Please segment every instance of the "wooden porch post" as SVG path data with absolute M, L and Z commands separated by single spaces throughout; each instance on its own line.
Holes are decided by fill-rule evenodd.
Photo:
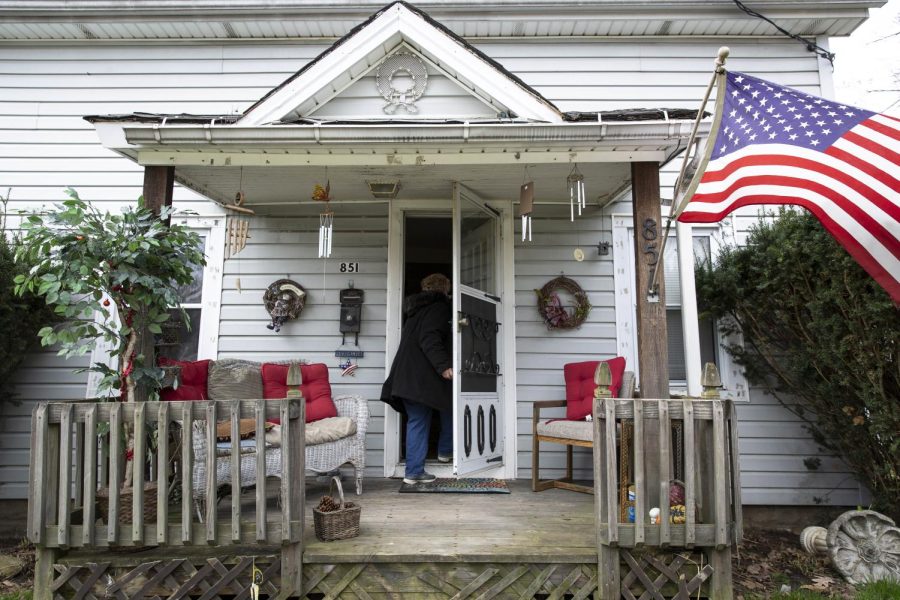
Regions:
M 656 262 L 664 260 L 660 252 L 662 231 L 659 186 L 659 164 L 651 162 L 632 163 L 633 215 L 634 220 L 636 300 L 639 378 L 641 398 L 669 398 L 669 379 L 664 280 L 661 267 L 656 282 L 656 293 L 651 296 L 649 286 Z
M 143 197 L 145 206 L 159 216 L 163 207 L 172 205 L 174 182 L 174 166 L 145 166 L 143 186 Z M 140 338 L 138 345 L 138 353 L 148 357 L 150 363 L 155 363 L 154 335 L 146 331 L 139 332 Z M 141 385 L 135 391 L 135 401 L 147 401 L 149 397 L 148 390 Z M 167 226 L 171 223 L 168 217 L 165 221 Z

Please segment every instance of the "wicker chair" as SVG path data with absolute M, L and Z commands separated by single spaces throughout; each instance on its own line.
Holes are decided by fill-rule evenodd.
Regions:
M 362 397 L 354 395 L 344 395 L 333 398 L 339 416 L 349 417 L 356 423 L 356 434 L 334 441 L 305 446 L 306 469 L 319 473 L 328 473 L 347 463 L 352 464 L 355 470 L 357 495 L 362 494 L 362 484 L 365 465 L 365 438 L 369 417 L 367 401 Z M 207 446 L 204 422 L 195 422 L 192 438 L 193 456 L 192 484 L 194 501 L 199 514 L 203 514 L 202 505 L 206 500 L 206 485 L 207 471 L 206 466 Z M 255 444 L 247 448 L 248 452 L 242 452 L 240 469 L 241 487 L 248 487 L 256 484 L 257 477 Z M 216 465 L 216 482 L 218 487 L 231 484 L 231 447 L 218 450 Z M 270 446 L 265 451 L 266 476 L 281 477 L 281 448 L 277 446 Z

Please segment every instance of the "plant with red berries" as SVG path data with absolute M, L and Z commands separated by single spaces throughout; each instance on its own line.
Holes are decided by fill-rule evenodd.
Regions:
M 200 237 L 183 226 L 165 224 L 173 209 L 166 207 L 159 216 L 144 207 L 140 198 L 137 208 L 127 208 L 120 214 L 99 211 L 69 189 L 69 199 L 45 214 L 31 214 L 22 221 L 24 233 L 16 252 L 16 260 L 34 266 L 26 273 L 16 277 L 16 294 L 34 293 L 45 298 L 62 320 L 56 325 L 44 327 L 38 334 L 44 346 L 58 345 L 60 355 L 67 357 L 85 355 L 100 338 L 110 342 L 118 359 L 118 370 L 98 362 L 87 369 L 101 373 L 100 390 L 119 390 L 121 398 L 131 401 L 138 385 L 147 389 L 151 400 L 156 398 L 164 372 L 154 364 L 152 356 L 145 356 L 139 349 L 140 333 L 162 334 L 161 325 L 170 318 L 170 308 L 180 308 L 178 288 L 192 282 L 192 266 L 205 264 Z M 186 313 L 181 310 L 181 318 L 189 325 Z

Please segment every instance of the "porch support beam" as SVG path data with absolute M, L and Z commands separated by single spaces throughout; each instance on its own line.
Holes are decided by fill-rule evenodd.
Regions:
M 156 215 L 160 215 L 163 208 L 172 205 L 175 174 L 175 167 L 157 166 L 149 166 L 144 169 L 143 194 L 144 205 Z M 138 332 L 139 338 L 137 353 L 145 355 L 146 364 L 155 364 L 155 354 L 154 337 L 152 333 L 145 329 Z M 146 386 L 138 386 L 135 391 L 135 401 L 149 401 L 149 393 Z M 166 218 L 166 226 L 170 225 L 170 218 Z
M 651 162 L 632 163 L 633 214 L 634 224 L 636 300 L 638 356 L 641 398 L 669 398 L 669 379 L 664 279 L 661 275 L 657 278 L 655 291 L 648 288 L 655 264 L 663 259 L 659 252 L 662 232 L 660 195 L 659 164 Z
M 143 191 L 144 205 L 158 215 L 159 215 L 163 207 L 172 205 L 173 194 L 175 175 L 175 170 L 173 166 L 146 166 L 144 170 Z

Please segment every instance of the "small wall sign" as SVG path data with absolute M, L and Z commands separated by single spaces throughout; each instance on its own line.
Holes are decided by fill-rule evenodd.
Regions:
M 359 273 L 360 271 L 358 262 L 341 262 L 339 266 L 339 273 Z

